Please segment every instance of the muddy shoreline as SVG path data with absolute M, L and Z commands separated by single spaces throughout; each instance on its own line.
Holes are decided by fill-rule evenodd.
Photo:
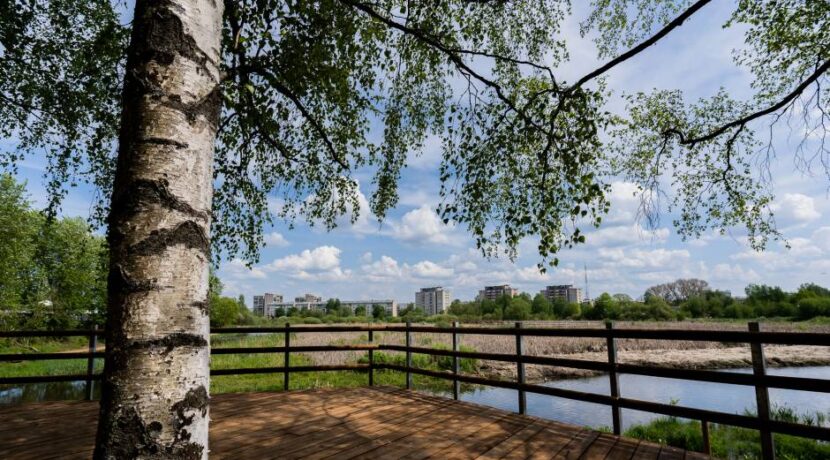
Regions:
M 694 349 L 672 349 L 622 350 L 618 352 L 618 359 L 620 363 L 684 369 L 726 369 L 745 368 L 753 366 L 749 346 Z M 768 367 L 796 367 L 830 365 L 830 348 L 811 346 L 766 346 L 764 350 Z M 596 371 L 561 367 L 528 364 L 525 368 L 527 383 L 540 383 L 557 380 L 589 377 L 602 374 Z M 514 363 L 484 360 L 479 363 L 478 374 L 483 377 L 504 380 L 514 380 L 516 376 L 516 367 Z M 545 356 L 561 358 L 607 362 L 607 355 L 605 351 L 549 355 Z

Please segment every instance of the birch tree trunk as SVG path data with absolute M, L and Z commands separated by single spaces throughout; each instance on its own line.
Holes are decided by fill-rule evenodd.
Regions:
M 110 271 L 108 282 L 107 353 L 95 459 L 152 458 L 208 458 L 209 346 L 208 282 L 213 150 L 220 108 L 218 83 L 223 2 L 216 0 L 137 0 L 126 71 L 117 167 L 109 219 Z

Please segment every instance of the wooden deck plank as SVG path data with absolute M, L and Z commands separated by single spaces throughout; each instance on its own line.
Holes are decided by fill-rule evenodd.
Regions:
M 471 460 L 520 459 L 605 459 L 609 460 L 709 458 L 701 454 L 601 433 L 586 429 L 464 402 L 387 387 L 365 388 L 321 389 L 274 393 L 260 392 L 215 395 L 212 399 L 210 444 L 211 458 L 304 459 L 318 460 L 329 459 Z M 0 459 L 88 459 L 92 454 L 99 405 L 88 402 L 47 402 L 0 408 Z
M 545 428 L 544 424 L 537 421 L 532 421 L 502 442 L 476 457 L 477 460 L 495 460 L 504 458 L 508 454 L 520 446 L 525 444 L 530 439 Z
M 526 442 L 513 450 L 503 457 L 504 460 L 524 460 L 531 459 L 535 460 L 555 458 L 562 450 L 572 442 L 573 438 L 577 436 L 585 430 L 581 429 L 573 430 L 563 430 L 546 422 L 544 428 Z
M 453 413 L 440 408 L 428 417 L 419 417 L 412 422 L 406 424 L 405 429 L 399 430 L 391 430 L 381 436 L 329 456 L 323 458 L 334 458 L 341 459 L 360 458 L 361 455 L 370 457 L 381 447 L 386 446 L 410 435 L 414 431 L 427 429 L 433 426 L 441 424 L 453 417 Z M 454 403 L 448 403 L 449 406 Z
M 642 441 L 638 446 L 632 458 L 640 460 L 653 460 L 658 458 L 660 453 L 660 445 L 654 443 Z
M 582 454 L 579 458 L 581 460 L 604 460 L 609 453 L 618 441 L 618 439 L 614 436 L 606 434 L 601 434 Z
M 640 444 L 640 440 L 619 437 L 613 448 L 604 459 L 607 460 L 630 460 L 638 449 Z

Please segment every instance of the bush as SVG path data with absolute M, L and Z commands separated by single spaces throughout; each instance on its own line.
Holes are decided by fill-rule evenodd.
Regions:
M 798 317 L 802 319 L 808 319 L 819 316 L 830 316 L 830 297 L 814 297 L 810 298 L 801 299 L 798 305 Z
M 418 368 L 433 370 L 451 371 L 453 366 L 453 359 L 449 356 L 438 356 L 414 353 L 412 355 L 412 366 Z M 406 366 L 406 357 L 404 353 L 396 353 L 394 354 L 378 351 L 374 353 L 374 360 L 376 364 L 390 364 L 402 366 Z M 459 370 L 463 373 L 474 373 L 477 369 L 477 360 L 472 358 L 461 358 L 459 361 Z M 443 350 L 450 350 L 448 346 L 441 344 L 437 344 L 431 348 Z M 461 346 L 459 351 L 471 352 L 475 351 L 473 348 Z M 368 356 L 364 356 L 359 359 L 359 363 L 368 364 Z

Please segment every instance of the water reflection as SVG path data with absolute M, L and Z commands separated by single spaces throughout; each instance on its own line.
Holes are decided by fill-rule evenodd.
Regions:
M 14 405 L 24 403 L 44 401 L 73 400 L 78 400 L 85 399 L 86 395 L 86 381 L 73 381 L 71 382 L 58 382 L 26 384 L 10 386 L 4 385 L 0 385 L 0 405 Z M 100 385 L 96 382 L 93 393 L 95 399 L 100 398 Z

